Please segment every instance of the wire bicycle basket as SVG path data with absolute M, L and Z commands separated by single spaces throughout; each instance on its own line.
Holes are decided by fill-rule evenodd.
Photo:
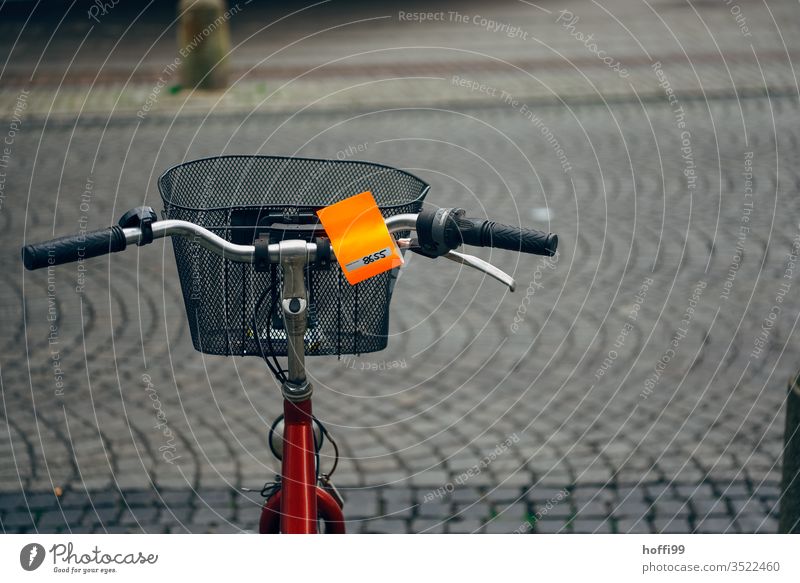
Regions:
M 317 223 L 316 210 L 364 191 L 371 191 L 384 217 L 420 211 L 429 185 L 405 171 L 370 162 L 279 157 L 230 155 L 189 161 L 169 169 L 159 179 L 159 188 L 164 205 L 163 218 L 185 220 L 203 226 L 230 242 L 252 245 L 257 236 L 274 233 L 274 225 L 305 225 Z M 263 356 L 262 347 L 269 344 L 271 355 L 286 356 L 286 335 L 278 313 L 274 308 L 281 291 L 281 269 L 276 266 L 268 272 L 256 272 L 252 264 L 234 262 L 215 255 L 190 238 L 173 238 L 173 246 L 194 349 L 209 355 Z M 351 286 L 336 262 L 325 270 L 310 266 L 306 270 L 309 306 L 305 346 L 307 355 L 358 354 L 383 350 L 388 342 L 389 307 L 397 268 Z

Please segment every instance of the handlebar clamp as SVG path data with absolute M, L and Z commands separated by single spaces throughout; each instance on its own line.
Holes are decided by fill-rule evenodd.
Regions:
M 317 269 L 325 271 L 331 268 L 333 257 L 330 239 L 321 237 L 315 240 L 317 248 L 315 264 Z
M 441 256 L 459 247 L 462 243 L 462 239 L 457 222 L 465 213 L 464 209 L 454 208 L 427 208 L 420 213 L 417 220 L 416 227 L 420 253 L 433 258 Z
M 269 254 L 269 250 L 270 238 L 268 234 L 263 234 L 254 240 L 254 246 L 253 265 L 254 271 L 262 273 L 270 271 L 271 268 Z
M 153 233 L 152 226 L 153 222 L 157 221 L 157 214 L 151 207 L 145 206 L 134 208 L 128 211 L 119 219 L 118 224 L 121 228 L 141 228 L 141 236 L 136 244 L 139 246 L 147 245 L 153 241 Z

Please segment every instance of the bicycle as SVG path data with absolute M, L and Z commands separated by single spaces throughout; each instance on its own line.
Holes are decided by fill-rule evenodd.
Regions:
M 372 191 L 385 225 L 401 253 L 410 251 L 433 259 L 443 257 L 485 273 L 514 290 L 514 278 L 484 260 L 454 250 L 464 244 L 554 256 L 559 242 L 555 234 L 498 224 L 490 220 L 467 218 L 462 208 L 422 208 L 430 185 L 405 171 L 370 162 L 260 156 L 222 156 L 186 162 L 168 169 L 158 180 L 164 208 L 162 221 L 151 207 L 138 207 L 126 212 L 114 226 L 22 247 L 22 259 L 27 270 L 39 269 L 122 251 L 130 245 L 143 246 L 171 236 L 194 349 L 207 354 L 261 357 L 281 385 L 283 412 L 270 427 L 268 441 L 271 451 L 281 462 L 281 474 L 261 491 L 265 499 L 259 522 L 260 533 L 317 533 L 321 522 L 326 533 L 345 533 L 343 501 L 331 480 L 338 461 L 338 446 L 326 427 L 312 414 L 312 386 L 306 375 L 305 356 L 372 353 L 387 347 L 389 305 L 399 271 L 398 266 L 353 285 L 346 283 L 329 239 L 316 214 L 321 209 L 363 191 Z M 326 438 L 334 448 L 333 466 L 327 473 L 320 471 L 319 452 Z M 287 368 L 282 367 L 277 357 L 287 357 Z

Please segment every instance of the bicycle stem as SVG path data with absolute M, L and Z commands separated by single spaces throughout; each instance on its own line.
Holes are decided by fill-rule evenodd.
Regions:
M 283 271 L 283 283 L 281 305 L 287 339 L 288 375 L 287 381 L 283 384 L 282 389 L 285 398 L 293 402 L 302 401 L 309 398 L 314 390 L 306 376 L 304 339 L 307 328 L 307 290 L 304 276 L 305 268 L 311 258 L 306 242 L 299 240 L 286 240 L 276 244 L 278 248 L 278 259 Z

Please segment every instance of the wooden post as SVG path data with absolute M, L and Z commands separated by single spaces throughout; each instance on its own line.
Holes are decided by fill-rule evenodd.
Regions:
M 179 5 L 180 20 L 178 38 L 179 44 L 178 48 L 181 61 L 180 71 L 181 83 L 184 88 L 213 90 L 226 89 L 228 80 L 227 59 L 230 48 L 229 18 L 232 12 L 226 12 L 226 0 L 180 0 Z
M 789 382 L 785 423 L 780 505 L 779 533 L 800 533 L 800 372 L 796 377 Z

